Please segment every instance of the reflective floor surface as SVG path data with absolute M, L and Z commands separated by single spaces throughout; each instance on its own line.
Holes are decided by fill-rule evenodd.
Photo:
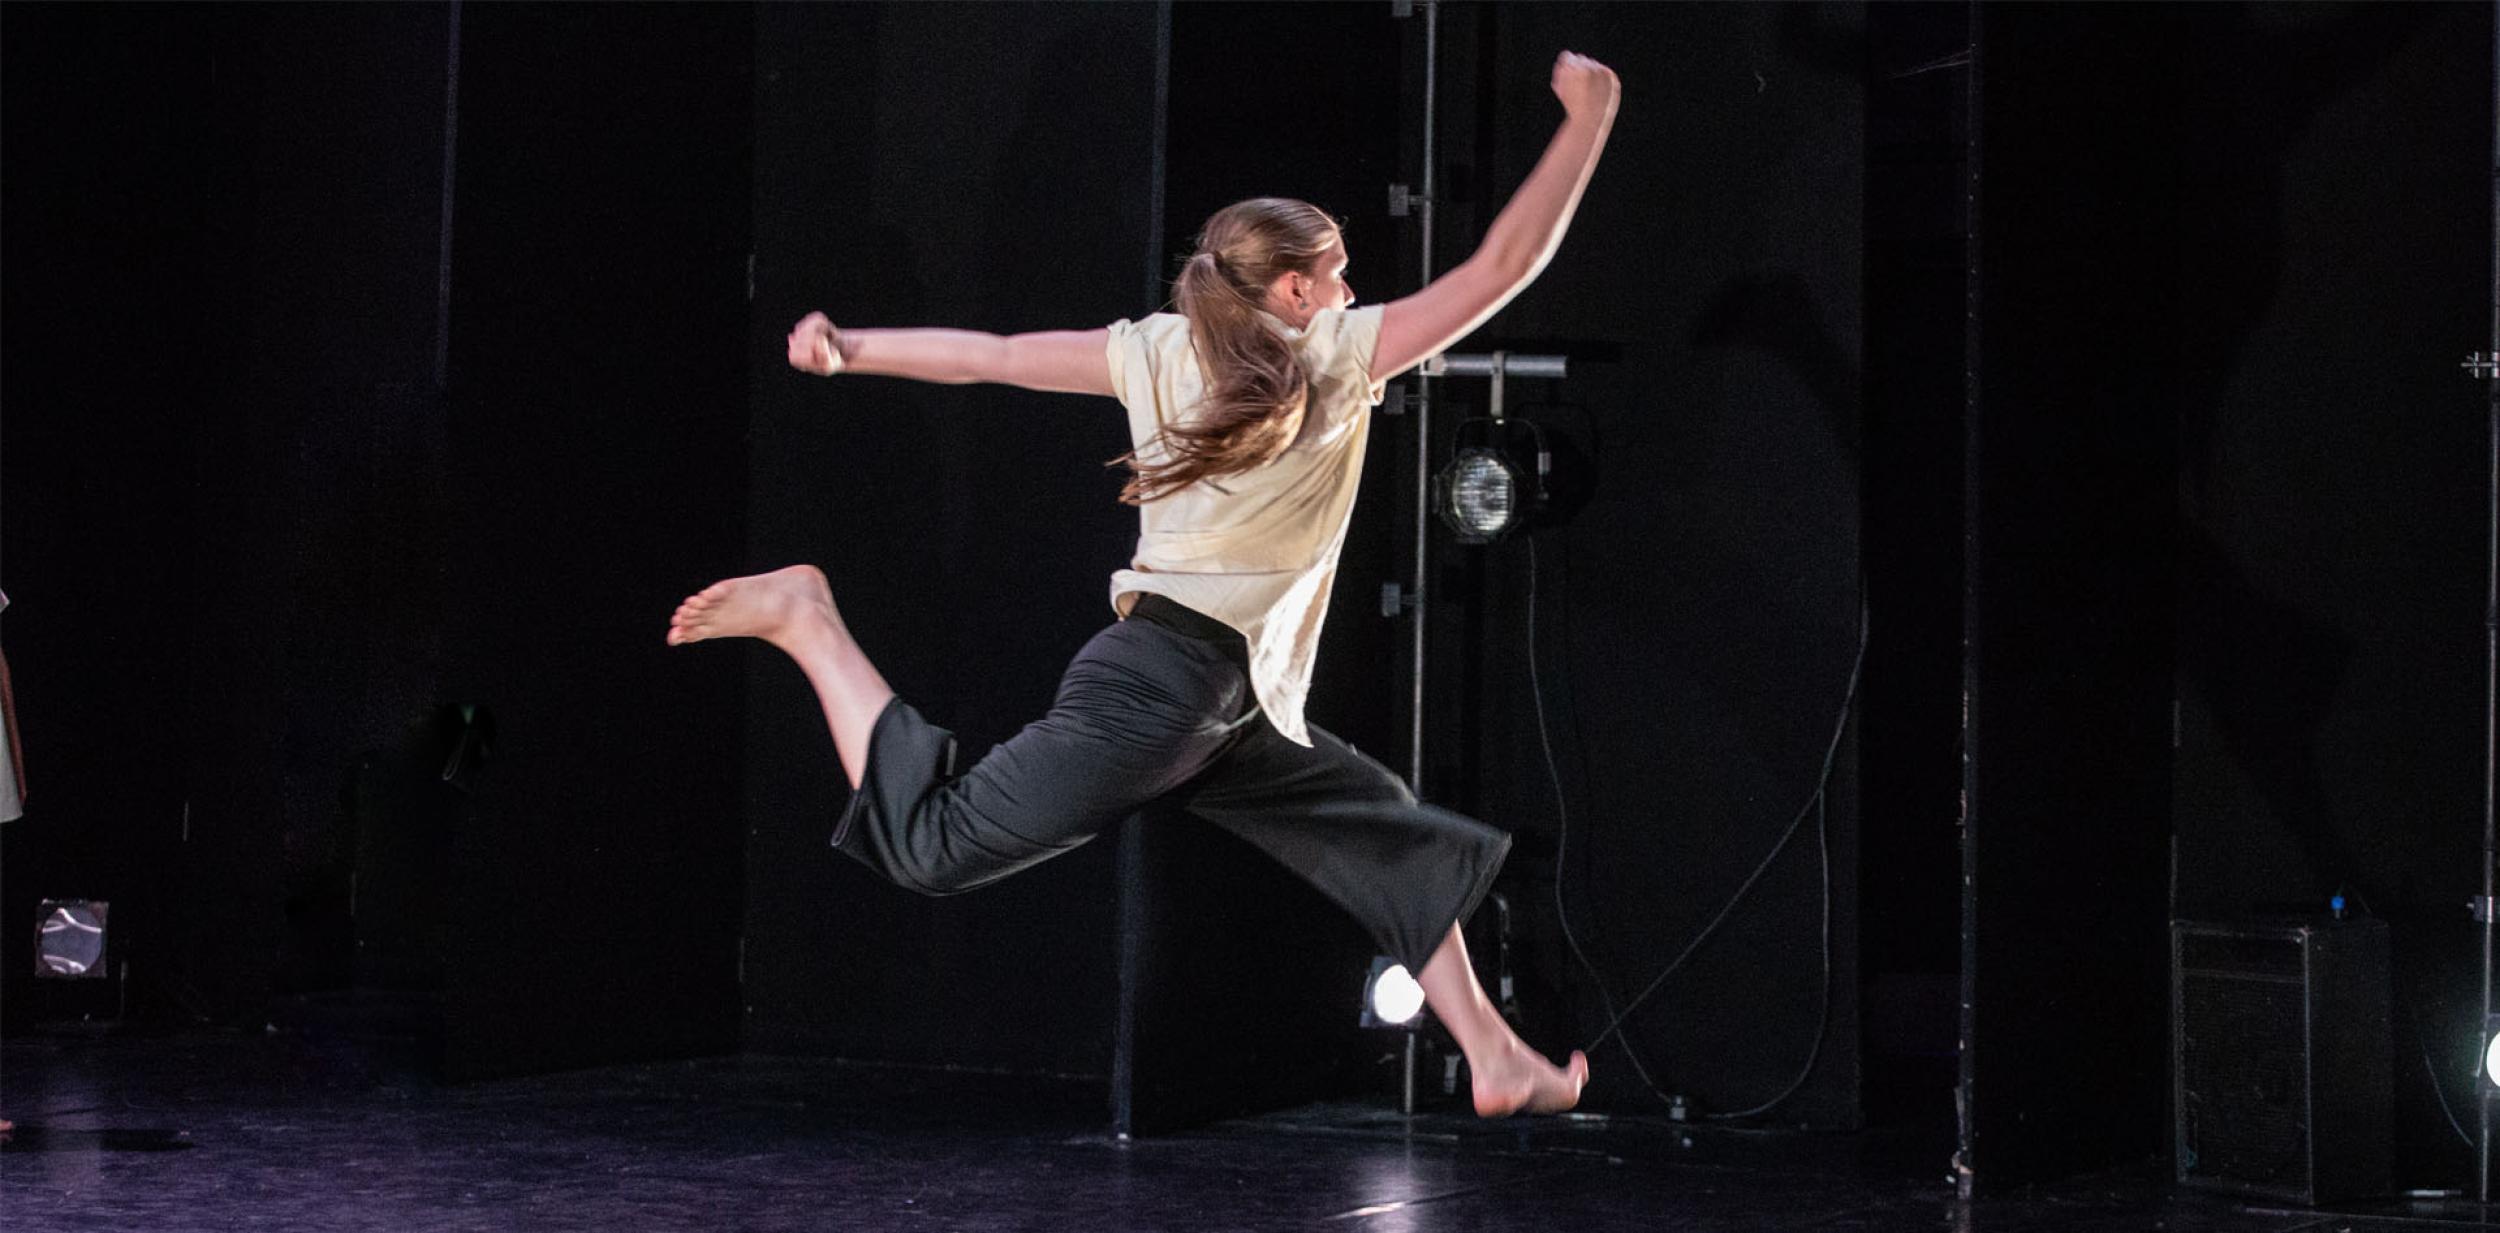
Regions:
M 0 1227 L 14 1233 L 84 1230 L 1039 1230 L 1339 1230 L 1360 1233 L 1830 1230 L 2355 1233 L 2491 1228 L 2474 1205 L 2436 1202 L 2334 1215 L 2170 1193 L 2151 1173 L 2092 1178 L 2025 1196 L 1954 1203 L 1934 1135 L 1743 1134 L 1643 1120 L 1476 1121 L 1461 1117 L 1400 1118 L 1386 1108 L 1323 1105 L 1124 1145 L 1105 1135 L 1101 1085 L 750 1056 L 642 1065 L 449 1087 L 386 1071 L 356 1051 L 290 1035 L 110 1035 L 36 1032 L 0 1045 L 0 1111 L 20 1127 L 0 1151 Z

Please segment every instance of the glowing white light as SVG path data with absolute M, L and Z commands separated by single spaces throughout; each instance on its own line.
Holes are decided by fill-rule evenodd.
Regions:
M 2495 1034 L 2488 1044 L 2485 1057 L 2486 1074 L 2495 1085 L 2500 1085 L 2500 1034 Z
M 1386 1023 L 1401 1024 L 1413 1018 L 1423 1006 L 1425 993 L 1402 965 L 1391 965 L 1382 972 L 1372 986 L 1372 1005 L 1374 1016 Z
M 1458 458 L 1450 487 L 1453 514 L 1466 531 L 1479 535 L 1495 534 L 1506 528 L 1512 520 L 1515 499 L 1513 479 L 1509 470 L 1490 454 L 1471 452 Z

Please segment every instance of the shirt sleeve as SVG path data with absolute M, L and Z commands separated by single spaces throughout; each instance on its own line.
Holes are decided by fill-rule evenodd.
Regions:
M 1171 320 L 1159 313 L 1140 320 L 1121 319 L 1107 327 L 1106 357 L 1112 392 L 1126 410 L 1133 443 L 1141 447 L 1160 432 L 1165 405 L 1172 400 L 1168 385 L 1169 356 L 1158 354 L 1158 348 L 1169 347 L 1172 337 Z
M 1385 312 L 1385 304 L 1345 310 L 1328 310 L 1316 315 L 1306 331 L 1306 359 L 1311 365 L 1315 385 L 1321 386 L 1330 399 L 1366 408 L 1378 406 L 1385 398 L 1385 382 L 1373 378 L 1372 369 Z
M 1125 405 L 1128 401 L 1128 354 L 1132 347 L 1132 340 L 1137 332 L 1135 324 L 1130 319 L 1121 319 L 1110 324 L 1107 328 L 1106 360 L 1108 364 L 1109 380 L 1113 396 Z

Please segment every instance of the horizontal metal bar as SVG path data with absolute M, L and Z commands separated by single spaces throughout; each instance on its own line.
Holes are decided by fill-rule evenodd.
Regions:
M 1496 359 L 1495 354 L 1461 354 L 1443 353 L 1426 360 L 1422 367 L 1423 374 L 1432 377 L 1455 376 L 1493 376 Z M 1561 378 L 1566 376 L 1568 357 L 1560 355 L 1528 355 L 1503 353 L 1501 357 L 1502 372 L 1511 376 L 1546 378 Z

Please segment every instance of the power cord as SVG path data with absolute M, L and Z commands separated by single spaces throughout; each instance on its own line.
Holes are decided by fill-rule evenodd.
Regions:
M 2413 993 L 2399 971 L 2391 971 L 2391 980 L 2417 1044 L 2424 1067 L 2443 1115 L 2454 1133 L 2470 1149 L 2475 1146 L 2475 1140 L 2465 1129 L 2450 1104 L 2445 1083 L 2441 1078 L 2434 1062 Z M 2379 917 L 2360 890 L 2353 890 L 2351 894 L 2357 906 L 2368 916 Z
M 1528 665 L 1540 740 L 1548 773 L 1554 788 L 1557 813 L 1557 846 L 1553 884 L 1554 909 L 1569 949 L 1598 992 L 1610 1021 L 1620 1021 L 1609 986 L 1587 955 L 1573 930 L 1563 897 L 1568 839 L 1568 815 L 1567 800 L 1552 748 L 1538 666 L 1537 597 L 1541 572 L 1534 534 L 1527 536 L 1530 571 L 1527 610 Z M 1657 1084 L 1628 1038 L 1623 1041 L 1625 1054 L 1646 1086 L 1663 1100 L 1669 1099 Z M 1588 1046 L 1593 1050 L 1605 1040 L 1602 1035 Z
M 1603 1030 L 1585 1047 L 1593 1050 L 1617 1035 L 1625 1020 L 1655 993 L 1716 932 L 1793 839 L 1809 814 L 1816 816 L 1821 883 L 1820 969 L 1817 1024 L 1807 1057 L 1795 1080 L 1770 1100 L 1746 1110 L 1711 1115 L 1713 1120 L 1731 1120 L 1756 1116 L 1780 1105 L 1801 1089 L 1817 1064 L 1830 1017 L 1831 935 L 1832 902 L 1828 824 L 1828 788 L 1837 753 L 1853 713 L 1868 643 L 1870 614 L 1862 600 L 1859 606 L 1859 640 L 1835 729 L 1823 757 L 1815 788 L 1779 839 L 1709 923 L 1630 1001 L 1617 1010 L 1609 987 L 1578 941 L 1562 896 L 1568 833 L 1567 805 L 1547 726 L 1536 648 L 1536 609 L 1540 571 L 1535 538 L 1529 537 L 1528 642 L 1531 685 L 1545 760 L 1557 801 L 1557 847 L 1554 895 L 1557 917 L 1572 954 L 1598 990 L 1609 1019 Z M 1663 1101 L 1675 1102 L 1657 1083 L 1625 1033 L 1618 1040 L 1645 1085 Z

